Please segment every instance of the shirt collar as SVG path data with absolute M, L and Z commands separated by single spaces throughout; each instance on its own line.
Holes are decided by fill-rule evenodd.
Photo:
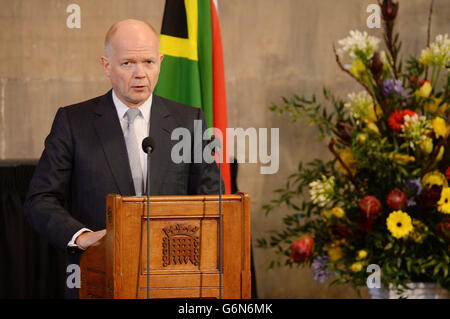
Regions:
M 129 107 L 122 102 L 116 95 L 113 89 L 112 91 L 112 96 L 115 107 L 120 120 L 122 120 Z M 152 105 L 152 99 L 153 95 L 151 94 L 147 100 L 141 105 L 137 108 L 141 111 L 141 113 L 147 123 L 149 122 L 151 105 Z

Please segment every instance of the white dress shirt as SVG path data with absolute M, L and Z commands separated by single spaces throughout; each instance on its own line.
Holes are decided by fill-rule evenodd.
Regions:
M 152 94 L 139 108 L 138 108 L 141 112 L 134 121 L 135 132 L 137 137 L 137 143 L 140 153 L 141 166 L 143 171 L 144 189 L 146 184 L 147 178 L 147 154 L 143 150 L 141 146 L 142 144 L 142 140 L 149 135 L 150 114 L 152 101 Z M 127 119 L 125 114 L 129 108 L 118 98 L 113 89 L 112 94 L 113 100 L 120 122 L 124 134 L 127 127 Z
M 140 153 L 141 166 L 143 171 L 144 188 L 146 188 L 147 176 L 147 155 L 140 146 L 142 145 L 142 141 L 145 137 L 149 136 L 150 114 L 152 101 L 152 95 L 138 108 L 142 112 L 135 118 L 134 123 L 135 131 L 137 139 L 137 143 Z M 127 119 L 125 114 L 129 108 L 118 98 L 113 89 L 112 94 L 113 101 L 119 118 L 123 133 L 125 133 L 127 126 Z M 78 247 L 75 243 L 77 237 L 84 232 L 88 231 L 91 232 L 91 229 L 83 228 L 73 235 L 72 239 L 68 244 L 69 247 Z

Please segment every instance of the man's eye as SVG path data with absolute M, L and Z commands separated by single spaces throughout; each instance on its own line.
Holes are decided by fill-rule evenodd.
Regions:
M 122 65 L 127 66 L 131 63 L 128 61 L 125 62 L 123 62 Z
M 149 61 L 151 60 L 145 62 L 148 64 L 153 64 L 153 61 Z

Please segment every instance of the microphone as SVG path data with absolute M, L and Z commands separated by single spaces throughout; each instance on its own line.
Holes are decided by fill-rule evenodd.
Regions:
M 223 271 L 222 266 L 223 268 L 222 244 L 223 246 L 222 239 L 222 182 L 222 162 L 220 150 L 222 146 L 220 139 L 216 138 L 217 137 L 214 135 L 211 136 L 211 141 L 210 145 L 213 144 L 215 145 L 211 149 L 211 154 L 213 157 L 216 153 L 217 148 L 217 153 L 219 160 L 219 214 L 219 299 L 222 299 L 223 283 Z
M 150 154 L 154 151 L 155 141 L 149 136 L 144 138 L 142 142 L 142 147 L 143 151 L 147 154 L 147 181 L 146 185 L 147 207 L 147 299 L 151 298 L 149 295 L 150 289 L 150 279 L 149 275 L 150 265 L 150 259 L 149 261 L 150 255 Z
M 142 142 L 142 147 L 144 152 L 148 154 L 152 152 L 154 149 L 155 141 L 149 136 L 145 138 L 144 138 Z

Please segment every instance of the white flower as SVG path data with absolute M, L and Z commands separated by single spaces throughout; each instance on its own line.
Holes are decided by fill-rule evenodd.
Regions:
M 435 42 L 431 43 L 429 47 L 422 50 L 419 60 L 422 64 L 427 65 L 431 64 L 439 67 L 444 68 L 450 64 L 450 40 L 448 37 L 448 33 L 444 35 L 438 35 L 435 40 Z
M 418 116 L 418 114 L 414 114 L 413 116 L 407 115 L 404 116 L 404 125 L 402 128 L 402 132 L 401 136 L 403 136 L 409 143 L 410 147 L 414 150 L 416 145 L 420 144 L 428 138 L 425 133 L 427 129 L 428 130 L 432 129 L 432 128 L 425 116 Z
M 359 120 L 368 121 L 377 121 L 374 112 L 373 101 L 370 95 L 366 91 L 362 91 L 358 93 L 352 93 L 348 94 L 348 99 L 349 97 L 350 102 L 345 103 L 344 106 L 349 109 L 351 115 L 356 121 L 359 125 Z
M 368 60 L 373 56 L 374 52 L 378 50 L 378 46 L 380 39 L 368 35 L 366 31 L 362 33 L 357 30 L 354 31 L 352 30 L 347 38 L 338 41 L 338 44 L 342 46 L 338 50 L 338 55 L 348 55 L 352 60 L 363 57 Z
M 309 184 L 311 198 L 313 203 L 321 207 L 325 207 L 332 199 L 334 195 L 335 178 L 332 176 L 328 178 L 322 174 L 321 179 L 314 181 Z

